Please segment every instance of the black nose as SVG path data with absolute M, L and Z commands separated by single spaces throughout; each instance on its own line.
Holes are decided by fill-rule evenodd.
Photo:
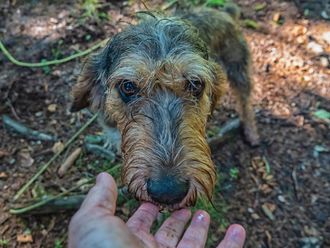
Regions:
M 189 187 L 189 182 L 187 181 L 182 181 L 177 179 L 173 176 L 164 175 L 159 178 L 155 178 L 147 180 L 147 189 L 148 193 L 153 200 L 159 203 L 164 204 L 171 204 L 180 203 L 186 195 L 188 191 Z

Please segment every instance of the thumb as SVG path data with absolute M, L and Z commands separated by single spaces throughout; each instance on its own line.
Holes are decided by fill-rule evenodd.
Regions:
M 117 188 L 116 183 L 112 176 L 105 172 L 101 172 L 97 177 L 96 180 L 96 185 L 91 188 L 80 208 L 80 210 L 87 210 L 91 208 L 102 208 L 107 211 L 112 215 L 114 215 L 116 208 L 116 202 L 118 193 L 117 192 Z

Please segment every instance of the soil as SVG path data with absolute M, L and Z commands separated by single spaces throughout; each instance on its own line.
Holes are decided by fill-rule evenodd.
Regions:
M 330 247 L 330 118 L 319 118 L 314 112 L 321 110 L 330 112 L 330 23 L 321 19 L 307 19 L 292 1 L 237 0 L 242 12 L 241 18 L 243 30 L 250 46 L 253 59 L 253 76 L 255 87 L 253 98 L 262 145 L 252 149 L 240 135 L 219 146 L 213 156 L 222 179 L 217 194 L 226 205 L 225 219 L 227 223 L 241 223 L 247 230 L 246 247 Z M 131 14 L 146 7 L 141 3 L 118 1 L 107 2 L 98 8 L 98 12 L 86 16 L 86 11 L 78 1 L 7 1 L 0 1 L 0 38 L 17 60 L 38 62 L 45 58 L 62 58 L 89 47 L 119 31 L 133 19 Z M 39 68 L 26 68 L 13 65 L 0 53 L 0 115 L 5 114 L 30 128 L 51 134 L 64 143 L 91 117 L 87 110 L 77 114 L 69 111 L 71 101 L 69 92 L 77 77 L 84 59 L 80 58 L 54 66 Z M 33 214 L 18 216 L 9 214 L 9 209 L 14 205 L 13 196 L 37 171 L 39 167 L 51 158 L 54 142 L 27 139 L 6 129 L 0 120 L 0 246 L 7 247 L 63 247 L 66 243 L 68 225 L 72 212 L 43 215 Z M 81 179 L 94 177 L 103 167 L 104 160 L 85 152 L 79 158 L 78 165 L 74 166 L 61 178 L 57 175 L 58 167 L 69 152 L 57 160 L 18 201 L 20 205 L 46 194 L 51 195 L 72 187 Z M 211 130 L 221 126 L 229 120 L 236 117 L 235 102 L 229 91 L 223 100 L 223 104 L 209 124 Z M 211 246 L 223 237 L 225 229 L 223 225 L 219 225 L 220 219 L 213 219 L 211 226 Z M 98 133 L 102 129 L 93 123 L 68 150 L 81 146 L 85 135 Z M 131 212 L 124 203 L 118 210 L 118 214 L 127 217 Z M 152 8 L 160 7 L 163 1 L 152 1 L 147 4 Z M 80 188 L 80 192 L 86 192 L 86 188 Z

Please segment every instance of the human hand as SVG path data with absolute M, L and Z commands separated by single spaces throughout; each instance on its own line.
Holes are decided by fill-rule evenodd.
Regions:
M 185 229 L 186 225 L 190 219 L 192 213 L 187 209 L 183 209 L 176 211 L 168 218 L 154 235 L 150 233 L 150 229 L 157 216 L 159 211 L 158 207 L 150 203 L 144 203 L 139 208 L 126 223 L 118 217 L 114 216 L 116 207 L 117 193 L 117 188 L 114 180 L 108 173 L 102 173 L 97 176 L 96 184 L 89 192 L 79 210 L 72 218 L 69 227 L 69 248 L 100 247 L 98 248 L 117 247 L 204 247 L 207 239 L 207 235 L 210 222 L 210 218 L 207 212 L 199 210 L 195 213 L 189 226 Z M 245 240 L 245 231 L 243 227 L 239 225 L 231 225 L 227 231 L 225 237 L 218 246 L 218 248 L 242 248 Z

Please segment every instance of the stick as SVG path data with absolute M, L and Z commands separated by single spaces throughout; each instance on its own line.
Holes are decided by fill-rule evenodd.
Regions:
M 212 150 L 216 149 L 219 144 L 223 143 L 227 140 L 232 136 L 237 134 L 240 128 L 240 122 L 239 118 L 234 118 L 236 119 L 230 120 L 227 122 L 225 124 L 215 136 L 211 138 L 208 138 L 208 142 L 211 149 Z
M 64 145 L 63 149 L 56 153 L 47 163 L 43 165 L 35 175 L 19 190 L 16 194 L 13 199 L 15 201 L 20 197 L 22 193 L 24 193 L 33 182 L 45 171 L 46 171 L 50 164 L 52 164 L 59 156 L 75 139 L 90 125 L 96 120 L 98 114 L 96 113 L 91 119 L 74 134 Z
M 3 123 L 6 128 L 11 129 L 17 133 L 18 133 L 28 138 L 36 140 L 50 141 L 54 141 L 55 139 L 53 136 L 34 130 L 31 129 L 16 121 L 12 119 L 8 116 L 7 115 L 3 115 L 2 117 Z
M 57 195 L 49 197 L 45 199 L 33 204 L 26 207 L 14 209 L 10 209 L 9 212 L 12 214 L 23 214 L 30 211 L 38 208 L 65 195 L 77 189 L 83 185 L 89 183 L 90 183 L 95 179 L 90 179 L 80 184 L 75 186 L 70 189 L 63 192 Z
M 29 210 L 26 206 L 25 208 L 12 209 L 11 208 L 10 213 L 15 214 L 22 214 L 26 213 L 33 214 L 46 214 L 57 213 L 62 211 L 71 210 L 77 210 L 81 205 L 85 198 L 85 195 L 69 195 L 71 196 L 60 197 L 50 200 L 42 205 L 39 204 L 39 207 L 37 204 L 31 205 Z M 36 207 L 31 209 L 31 206 L 35 206 Z
M 23 214 L 28 212 L 35 211 L 39 209 L 47 204 L 54 205 L 54 201 L 56 203 L 62 202 L 61 201 L 66 201 L 61 197 L 77 189 L 83 185 L 90 183 L 94 181 L 94 177 L 93 179 L 89 179 L 84 182 L 69 189 L 57 195 L 49 197 L 46 199 L 40 201 L 28 206 L 22 208 L 18 208 L 10 209 L 9 213 L 14 214 Z M 121 166 L 121 164 L 117 164 L 111 168 L 107 171 L 110 174 Z M 122 194 L 123 190 L 119 189 L 117 193 Z M 77 206 L 79 202 L 77 198 L 75 206 Z M 63 204 L 68 206 L 70 204 L 65 203 Z M 53 201 L 53 204 L 49 203 Z M 72 204 L 72 200 L 71 198 L 71 202 Z
M 58 170 L 58 173 L 59 177 L 63 177 L 66 172 L 74 163 L 79 156 L 82 150 L 81 148 L 77 148 L 71 153 L 60 167 Z
M 19 61 L 12 56 L 0 40 L 0 49 L 3 53 L 8 59 L 10 61 L 14 64 L 19 66 L 28 67 L 42 67 L 46 66 L 59 64 L 67 62 L 74 59 L 88 54 L 100 47 L 104 45 L 108 40 L 109 39 L 104 39 L 104 40 L 100 42 L 88 49 L 69 56 L 62 59 L 54 60 L 50 61 L 46 61 L 38 63 L 32 63 Z
M 10 213 L 13 214 L 19 215 L 20 214 L 26 214 L 28 213 L 32 215 L 35 214 L 51 214 L 60 212 L 65 211 L 75 210 L 79 209 L 79 208 L 86 197 L 87 196 L 83 194 L 80 194 L 76 195 L 64 196 L 64 197 L 57 195 L 55 199 L 45 199 L 50 201 L 45 202 L 41 201 L 30 205 L 26 207 L 11 209 L 10 208 Z M 126 198 L 127 200 L 126 195 L 128 195 L 124 188 L 119 188 L 118 191 L 118 200 L 119 200 L 121 196 Z
M 85 147 L 87 151 L 95 154 L 102 157 L 107 159 L 111 161 L 112 162 L 114 161 L 116 157 L 115 153 L 101 146 L 93 144 L 86 143 L 85 146 Z

